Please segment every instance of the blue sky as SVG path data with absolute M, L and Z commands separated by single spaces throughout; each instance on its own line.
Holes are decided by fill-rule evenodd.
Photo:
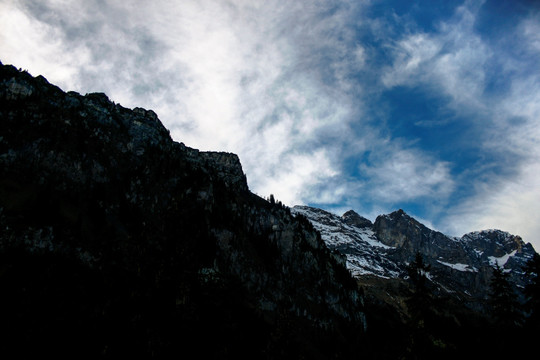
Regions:
M 155 110 L 176 141 L 203 150 L 231 151 L 239 155 L 252 191 L 265 197 L 271 194 L 288 205 L 309 204 L 341 214 L 350 208 L 369 218 L 401 208 L 431 227 L 457 237 L 474 230 L 497 228 L 517 234 L 540 249 L 540 21 L 540 8 L 535 1 L 520 0 L 450 1 L 382 1 L 191 0 L 175 1 L 49 0 L 0 0 L 0 60 L 42 75 L 65 90 L 107 93 L 113 101 L 128 107 L 139 106 Z

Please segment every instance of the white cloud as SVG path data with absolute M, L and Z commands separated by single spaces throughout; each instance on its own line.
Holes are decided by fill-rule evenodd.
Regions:
M 375 189 L 368 195 L 386 203 L 394 203 L 426 197 L 430 197 L 436 201 L 445 201 L 452 192 L 454 185 L 450 172 L 450 164 L 429 157 L 416 150 L 408 149 L 397 149 L 381 156 L 381 160 L 375 159 L 376 164 L 372 167 L 362 165 L 361 172 L 369 178 L 369 182 L 374 184 L 370 187 Z
M 341 191 L 339 188 L 333 189 L 331 194 L 327 192 L 319 193 L 312 189 L 322 182 L 326 182 L 338 174 L 335 170 L 331 160 L 326 152 L 322 149 L 310 154 L 288 154 L 284 156 L 280 164 L 275 169 L 271 169 L 275 175 L 268 177 L 260 176 L 255 178 L 255 186 L 261 196 L 267 196 L 270 194 L 275 194 L 277 199 L 288 205 L 303 204 L 310 202 L 325 203 L 333 200 L 337 194 Z
M 390 87 L 406 84 L 413 84 L 419 81 L 425 81 L 425 77 L 430 75 L 425 73 L 426 69 L 426 63 L 434 60 L 434 58 L 440 54 L 443 44 L 439 41 L 426 34 L 413 34 L 401 40 L 393 47 L 394 53 L 394 63 L 382 77 L 382 81 L 385 86 Z
M 0 3 L 0 22 L 1 26 L 0 39 L 2 54 L 2 62 L 7 63 L 12 63 L 16 66 L 25 69 L 29 69 L 36 74 L 46 74 L 58 84 L 67 87 L 74 88 L 73 80 L 78 72 L 80 63 L 87 63 L 89 59 L 89 54 L 85 49 L 75 48 L 67 52 L 61 40 L 61 35 L 59 30 L 47 24 L 36 21 L 11 3 Z

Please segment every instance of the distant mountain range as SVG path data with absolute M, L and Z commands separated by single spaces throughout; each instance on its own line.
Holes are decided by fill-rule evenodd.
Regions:
M 469 233 L 459 238 L 448 236 L 428 228 L 401 210 L 385 215 L 378 216 L 374 223 L 351 210 L 339 216 L 321 209 L 305 206 L 296 206 L 291 209 L 294 214 L 301 214 L 310 220 L 318 231 L 329 248 L 336 250 L 345 256 L 347 267 L 357 279 L 362 279 L 367 277 L 379 279 L 381 283 L 388 279 L 407 279 L 406 267 L 414 258 L 418 251 L 432 268 L 427 275 L 437 293 L 452 296 L 473 308 L 482 308 L 489 297 L 489 286 L 493 268 L 497 264 L 510 274 L 510 280 L 516 290 L 523 289 L 528 280 L 524 275 L 523 267 L 536 252 L 530 243 L 525 244 L 520 237 L 500 230 L 486 230 Z

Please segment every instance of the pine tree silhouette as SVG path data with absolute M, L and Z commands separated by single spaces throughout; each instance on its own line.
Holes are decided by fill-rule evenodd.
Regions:
M 540 277 L 539 279 L 540 271 L 540 255 L 536 252 L 532 259 L 528 261 L 525 267 L 523 268 L 525 275 L 529 277 L 531 281 L 524 289 L 524 294 L 526 297 L 525 309 L 528 313 L 529 317 L 527 320 L 527 326 L 537 330 L 540 329 Z
M 428 286 L 428 274 L 430 270 L 430 265 L 425 262 L 421 253 L 417 252 L 413 261 L 408 265 L 407 270 L 412 287 L 412 295 L 406 300 L 406 304 L 409 311 L 411 332 L 407 351 L 406 358 L 417 359 L 427 359 L 432 358 L 435 349 L 433 345 L 435 340 L 432 333 L 435 318 L 433 308 L 433 298 Z
M 515 327 L 521 325 L 519 307 L 516 294 L 513 290 L 509 278 L 509 273 L 505 272 L 497 263 L 493 270 L 492 278 L 490 284 L 490 302 L 492 310 L 492 314 L 497 325 L 503 327 Z
M 430 269 L 430 265 L 425 263 L 421 253 L 417 252 L 414 259 L 407 268 L 407 271 L 413 286 L 413 294 L 407 301 L 407 305 L 413 322 L 417 326 L 423 327 L 424 325 L 425 318 L 432 302 L 432 297 L 427 287 L 427 275 Z

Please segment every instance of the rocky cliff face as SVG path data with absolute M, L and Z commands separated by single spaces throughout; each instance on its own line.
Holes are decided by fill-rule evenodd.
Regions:
M 130 110 L 110 101 L 105 94 L 65 93 L 42 77 L 33 77 L 10 66 L 0 66 L 0 289 L 0 320 L 7 332 L 0 335 L 7 346 L 1 351 L 18 350 L 20 357 L 42 352 L 71 357 L 110 358 L 124 357 L 165 358 L 196 352 L 199 357 L 226 358 L 245 356 L 256 358 L 308 357 L 326 358 L 352 351 L 357 342 L 351 341 L 365 326 L 361 297 L 355 282 L 337 256 L 331 252 L 307 220 L 295 217 L 285 207 L 265 201 L 250 192 L 238 157 L 233 154 L 197 151 L 172 140 L 154 112 L 139 108 Z
M 413 260 L 416 253 L 420 252 L 431 267 L 429 277 L 436 293 L 452 296 L 475 309 L 483 309 L 489 296 L 489 288 L 493 267 L 497 263 L 510 275 L 510 279 L 516 290 L 522 289 L 528 280 L 524 277 L 523 265 L 534 256 L 535 251 L 531 244 L 525 244 L 521 238 L 499 230 L 491 230 L 469 233 L 460 238 L 450 237 L 428 228 L 401 210 L 385 215 L 378 216 L 373 225 L 367 220 L 357 220 L 360 216 L 350 211 L 340 217 L 322 210 L 303 206 L 293 207 L 293 212 L 306 216 L 321 233 L 322 237 L 330 248 L 342 252 L 347 258 L 347 265 L 356 277 L 376 276 L 381 279 L 403 279 L 407 278 L 406 265 Z

